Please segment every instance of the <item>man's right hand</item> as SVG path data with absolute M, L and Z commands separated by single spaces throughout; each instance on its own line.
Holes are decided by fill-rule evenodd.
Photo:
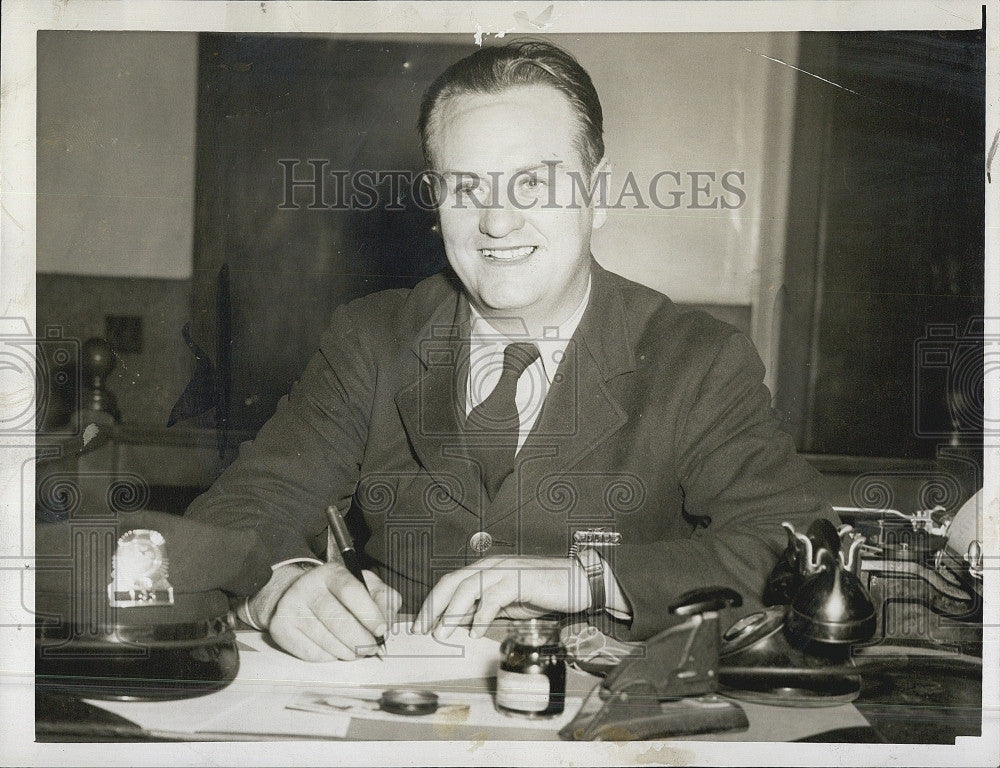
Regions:
M 350 660 L 375 654 L 378 649 L 375 637 L 385 636 L 401 604 L 400 595 L 370 571 L 363 571 L 368 588 L 363 585 L 340 563 L 327 563 L 306 571 L 291 584 L 279 600 L 269 621 L 269 631 L 275 642 L 293 655 L 308 661 Z

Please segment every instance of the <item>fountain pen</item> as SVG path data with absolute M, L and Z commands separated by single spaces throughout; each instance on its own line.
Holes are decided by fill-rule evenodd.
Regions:
M 327 547 L 326 561 L 332 563 L 335 551 L 339 551 L 345 566 L 352 575 L 367 587 L 363 576 L 359 558 L 355 548 L 353 540 L 345 522 L 335 505 L 330 505 L 325 509 L 328 522 Z M 375 638 L 380 651 L 378 655 L 379 659 L 383 660 L 381 655 L 386 649 L 384 636 L 380 636 Z

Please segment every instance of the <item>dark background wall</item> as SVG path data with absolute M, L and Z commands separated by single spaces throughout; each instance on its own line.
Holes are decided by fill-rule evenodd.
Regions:
M 800 74 L 785 269 L 785 313 L 782 326 L 777 404 L 802 450 L 816 453 L 934 458 L 940 444 L 981 441 L 983 397 L 984 205 L 982 178 L 985 123 L 985 48 L 983 31 L 955 32 L 803 33 L 798 66 L 822 79 Z
M 310 207 L 337 204 L 337 188 L 331 171 L 353 173 L 366 169 L 408 171 L 415 175 L 423 166 L 415 120 L 422 94 L 435 76 L 463 53 L 454 46 L 272 36 L 202 35 L 199 64 L 193 300 L 195 334 L 210 349 L 216 348 L 216 277 L 221 264 L 228 263 L 232 304 L 232 425 L 257 430 L 301 372 L 336 306 L 379 289 L 410 286 L 446 265 L 440 239 L 432 231 L 434 215 L 415 206 L 406 187 L 399 210 L 391 210 L 388 182 L 379 186 L 380 203 L 366 211 L 361 206 L 333 210 Z M 300 161 L 293 170 L 296 178 L 314 178 L 317 169 L 308 159 L 325 160 L 323 201 L 313 188 L 298 187 L 286 208 L 286 169 L 278 160 Z

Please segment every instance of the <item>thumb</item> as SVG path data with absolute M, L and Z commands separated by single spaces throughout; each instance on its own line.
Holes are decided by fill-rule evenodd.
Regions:
M 362 574 L 367 588 L 373 599 L 383 613 L 390 627 L 394 624 L 402 603 L 402 599 L 399 592 L 385 583 L 373 572 L 369 570 L 363 570 Z

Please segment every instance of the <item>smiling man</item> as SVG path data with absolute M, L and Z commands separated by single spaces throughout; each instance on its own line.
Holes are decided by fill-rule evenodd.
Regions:
M 449 261 L 474 309 L 497 331 L 542 339 L 545 327 L 558 325 L 573 315 L 585 297 L 589 284 L 591 231 L 603 221 L 605 211 L 572 203 L 571 173 L 583 179 L 597 172 L 579 150 L 581 125 L 569 100 L 545 84 L 514 85 L 500 93 L 441 93 L 425 110 L 424 128 L 431 168 L 444 179 L 445 188 L 439 208 L 440 224 Z
M 479 49 L 444 72 L 425 94 L 419 125 L 450 270 L 406 290 L 380 292 L 341 307 L 299 382 L 253 442 L 187 514 L 257 531 L 262 546 L 241 577 L 245 616 L 293 654 L 308 659 L 352 658 L 373 652 L 395 610 L 416 614 L 415 629 L 446 637 L 459 625 L 480 633 L 497 615 L 579 614 L 622 636 L 643 639 L 668 625 L 670 602 L 691 589 L 720 584 L 742 592 L 746 611 L 758 605 L 766 576 L 784 546 L 783 520 L 804 529 L 814 517 L 833 515 L 816 491 L 818 479 L 777 426 L 759 358 L 745 335 L 701 312 L 683 312 L 665 296 L 602 269 L 591 254 L 591 234 L 606 212 L 592 203 L 598 179 L 606 171 L 600 102 L 588 75 L 568 53 L 539 41 Z M 367 591 L 339 562 L 320 564 L 330 503 L 345 511 L 370 569 Z

